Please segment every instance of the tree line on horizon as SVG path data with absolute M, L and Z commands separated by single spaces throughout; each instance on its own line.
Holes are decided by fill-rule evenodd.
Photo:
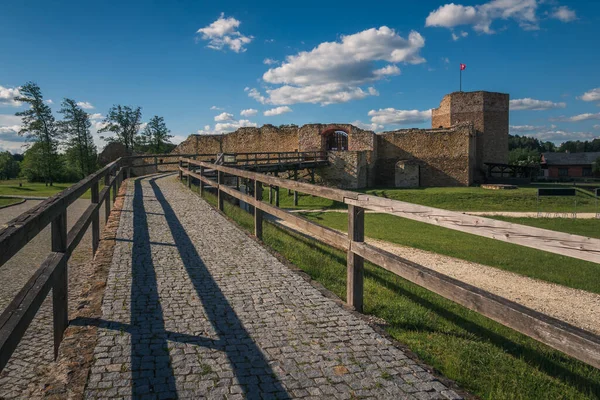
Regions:
M 534 137 L 514 135 L 509 135 L 509 164 L 518 165 L 539 165 L 541 160 L 542 153 L 551 152 L 568 152 L 572 153 L 585 152 L 600 152 L 600 139 L 594 139 L 590 141 L 567 141 L 557 145 L 549 141 L 542 141 Z
M 62 119 L 57 121 L 50 106 L 44 99 L 40 88 L 35 82 L 28 82 L 19 89 L 21 95 L 14 100 L 30 105 L 28 109 L 16 113 L 22 120 L 21 128 L 18 133 L 32 142 L 21 158 L 8 152 L 0 153 L 0 179 L 9 179 L 21 176 L 31 182 L 43 182 L 51 186 L 55 182 L 71 182 L 80 180 L 98 169 L 98 153 L 90 129 L 92 125 L 89 114 L 73 99 L 65 98 L 58 113 L 62 115 Z M 102 123 L 99 133 L 112 133 L 114 136 L 100 137 L 108 143 L 118 142 L 124 145 L 128 155 L 134 152 L 160 154 L 169 151 L 175 146 L 170 143 L 171 136 L 163 117 L 156 116 L 152 117 L 141 132 L 142 118 L 141 107 L 134 107 L 119 105 L 112 105 Z

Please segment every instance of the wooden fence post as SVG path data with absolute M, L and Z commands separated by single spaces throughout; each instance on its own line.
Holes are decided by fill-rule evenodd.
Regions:
M 200 180 L 199 184 L 199 188 L 200 196 L 202 197 L 204 194 L 204 181 L 202 180 Z M 204 177 L 204 168 L 202 165 L 200 168 L 200 176 L 203 177 Z
M 191 189 L 192 179 L 190 178 L 192 178 L 189 172 L 191 172 L 191 165 L 192 164 L 188 163 L 187 168 L 188 173 L 187 177 L 187 187 Z
M 115 172 L 114 179 L 112 186 L 112 202 L 114 203 L 116 200 L 117 194 L 118 192 L 117 183 L 118 177 L 117 179 L 118 172 Z
M 156 156 L 155 155 L 154 160 L 155 172 L 158 173 L 158 157 Z
M 64 263 L 62 267 L 54 272 L 55 276 L 52 290 L 53 294 L 53 314 L 54 336 L 54 357 L 56 361 L 58 354 L 58 350 L 63 337 L 64 332 L 68 325 L 68 264 Z M 55 218 L 51 224 L 51 247 L 53 252 L 66 253 L 67 249 L 67 210 L 65 206 L 64 211 Z
M 99 214 L 99 209 L 97 209 L 92 217 L 92 242 L 93 256 L 96 252 L 99 244 L 100 233 Z M 91 203 L 97 205 L 98 205 L 99 201 L 99 184 L 97 180 L 91 187 Z
M 105 204 L 105 223 L 108 219 L 110 214 L 111 207 L 110 196 L 110 187 L 109 189 L 110 181 L 110 172 L 107 172 L 104 181 L 105 187 L 109 188 L 107 194 L 107 195 L 104 200 Z
M 218 209 L 222 212 L 224 208 L 223 205 L 223 192 L 222 192 L 220 187 L 223 183 L 223 175 L 222 171 L 218 171 L 217 174 L 217 182 L 219 186 L 217 190 L 218 204 Z
M 182 160 L 180 159 L 178 164 L 179 166 L 179 171 L 178 169 L 179 175 L 179 180 L 182 181 L 183 177 L 183 173 L 181 169 L 182 167 Z
M 294 206 L 298 206 L 298 193 L 295 189 L 293 195 L 294 196 L 293 200 L 293 204 Z M 294 171 L 294 180 L 297 181 L 298 179 L 298 171 L 296 168 Z
M 347 254 L 347 303 L 357 311 L 362 313 L 363 309 L 363 296 L 364 264 L 364 259 L 356 254 L 352 251 L 352 242 L 364 242 L 364 209 L 358 206 L 348 205 L 348 234 L 350 241 L 350 247 Z
M 255 236 L 262 240 L 263 230 L 263 211 L 257 207 L 254 207 L 254 218 Z M 263 188 L 262 186 L 262 182 L 255 180 L 254 183 L 254 196 L 257 201 L 262 201 L 262 192 Z

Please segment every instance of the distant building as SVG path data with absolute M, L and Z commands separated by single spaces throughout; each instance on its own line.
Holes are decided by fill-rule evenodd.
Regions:
M 600 152 L 563 153 L 550 152 L 552 153 L 542 153 L 542 160 L 541 164 L 544 177 L 550 179 L 588 178 L 594 177 L 593 168 L 593 164 L 600 156 Z

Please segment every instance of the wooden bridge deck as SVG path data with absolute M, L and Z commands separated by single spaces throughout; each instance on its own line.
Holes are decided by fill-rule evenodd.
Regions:
M 386 398 L 459 398 L 455 394 L 357 316 L 323 295 L 301 277 L 282 264 L 264 248 L 171 176 L 139 178 L 129 182 L 103 304 L 103 317 L 86 394 L 86 398 L 109 398 L 123 396 L 169 398 L 196 398 L 203 396 L 218 398 L 349 398 L 353 395 Z

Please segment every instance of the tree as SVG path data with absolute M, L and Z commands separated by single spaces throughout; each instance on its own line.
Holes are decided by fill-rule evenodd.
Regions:
M 106 117 L 102 122 L 106 125 L 97 132 L 101 133 L 106 132 L 111 132 L 116 135 L 113 137 L 101 137 L 108 142 L 117 142 L 121 143 L 125 146 L 128 153 L 132 153 L 138 135 L 142 116 L 141 107 L 133 108 L 129 106 L 114 105 L 108 112 Z
M 170 133 L 170 130 L 167 128 L 163 117 L 154 116 L 147 124 L 143 132 L 143 137 L 150 148 L 150 152 L 156 154 L 160 154 L 166 151 L 167 145 L 171 143 L 169 139 L 173 137 Z
M 29 104 L 30 108 L 24 111 L 18 112 L 14 115 L 22 117 L 22 127 L 18 134 L 28 137 L 31 140 L 39 144 L 38 154 L 43 170 L 43 179 L 46 184 L 52 186 L 54 170 L 58 145 L 59 134 L 56 128 L 55 119 L 49 106 L 45 103 L 40 89 L 38 85 L 32 82 L 28 82 L 19 89 L 22 95 L 14 99 L 17 101 L 24 102 Z
M 66 157 L 70 165 L 74 167 L 79 173 L 80 178 L 84 178 L 96 169 L 97 150 L 90 132 L 91 123 L 88 114 L 72 99 L 65 98 L 62 104 L 62 109 L 58 112 L 64 115 L 64 119 L 58 123 L 60 130 L 66 137 Z
M 600 175 L 600 157 L 598 157 L 592 165 L 592 168 L 595 175 Z
M 18 176 L 20 169 L 19 163 L 15 160 L 10 152 L 7 151 L 0 153 L 0 179 L 10 179 L 15 178 Z
M 21 174 L 30 182 L 47 182 L 47 173 L 46 164 L 47 160 L 44 159 L 46 150 L 43 142 L 36 142 L 25 151 L 23 160 L 21 164 Z M 62 163 L 60 162 L 59 155 L 55 153 L 50 155 L 51 159 L 50 162 L 52 166 L 52 178 L 60 178 L 62 171 Z

